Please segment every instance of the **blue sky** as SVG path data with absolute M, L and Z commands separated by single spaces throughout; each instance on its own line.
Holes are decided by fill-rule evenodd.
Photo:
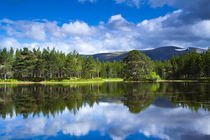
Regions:
M 97 25 L 101 21 L 107 22 L 112 15 L 122 14 L 124 18 L 135 23 L 137 23 L 142 20 L 147 19 L 155 18 L 161 16 L 163 16 L 169 12 L 173 12 L 174 8 L 166 6 L 159 8 L 152 8 L 148 3 L 142 3 L 141 7 L 137 7 L 135 4 L 131 5 L 127 5 L 126 3 L 116 4 L 116 1 L 112 0 L 98 0 L 95 2 L 78 2 L 78 0 L 1 0 L 2 4 L 0 6 L 0 18 L 6 18 L 14 20 L 21 20 L 46 19 L 51 21 L 55 20 L 61 22 L 59 23 L 67 22 L 70 20 L 80 20 L 85 22 L 91 25 Z
M 190 47 L 208 48 L 210 43 L 210 13 L 210 0 L 194 0 L 193 4 L 190 0 L 105 0 L 0 0 L 0 48 L 6 47 L 21 48 L 25 47 L 32 48 L 43 48 L 47 47 L 54 48 L 67 52 L 74 50 L 76 50 L 84 54 L 97 53 L 101 52 L 126 51 L 134 49 L 145 49 L 154 48 L 171 45 L 185 48 Z

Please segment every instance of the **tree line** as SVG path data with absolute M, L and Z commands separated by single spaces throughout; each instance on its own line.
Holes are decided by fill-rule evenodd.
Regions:
M 149 57 L 142 53 L 136 50 L 130 51 L 126 57 L 122 61 L 104 62 L 99 61 L 99 59 L 94 60 L 92 56 L 87 57 L 79 55 L 79 53 L 75 51 L 66 54 L 60 51 L 54 49 L 50 50 L 49 48 L 41 50 L 39 48 L 37 49 L 29 50 L 28 48 L 18 49 L 15 52 L 12 47 L 9 51 L 5 48 L 0 50 L 0 79 L 14 79 L 32 81 L 53 80 L 51 79 L 57 80 L 78 78 L 91 79 L 98 77 L 103 78 L 123 78 L 126 80 L 136 81 L 143 80 L 155 80 L 160 78 L 165 79 L 193 79 L 203 77 L 210 77 L 210 52 L 209 50 L 201 54 L 195 52 L 191 52 L 187 54 L 179 56 L 174 56 L 169 60 L 163 61 L 151 61 Z
M 210 50 L 208 49 L 207 51 L 201 54 L 197 53 L 196 51 L 188 53 L 184 55 L 182 54 L 179 56 L 174 56 L 169 60 L 167 60 L 163 62 L 159 61 L 155 61 L 154 64 L 154 70 L 161 78 L 166 79 L 198 79 L 202 77 L 210 77 Z
M 49 48 L 41 50 L 37 49 L 29 50 L 28 48 L 18 49 L 14 52 L 12 48 L 8 51 L 5 47 L 4 49 L 0 50 L 0 75 L 2 79 L 14 78 L 15 79 L 26 80 L 39 81 L 43 80 L 60 79 L 67 78 L 71 79 L 75 77 L 78 78 L 84 78 L 86 79 L 98 77 L 104 78 L 108 78 L 123 77 L 122 72 L 123 64 L 121 61 L 117 62 L 118 61 L 108 62 L 100 62 L 98 59 L 94 60 L 92 56 L 88 57 L 80 56 L 78 52 L 74 51 L 66 54 L 60 51 L 54 49 L 50 50 Z

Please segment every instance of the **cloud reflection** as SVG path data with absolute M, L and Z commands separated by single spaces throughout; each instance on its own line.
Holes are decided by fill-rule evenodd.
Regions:
M 145 110 L 138 114 L 134 114 L 130 113 L 127 107 L 121 104 L 109 103 L 102 103 L 92 105 L 93 107 L 87 106 L 89 105 L 84 106 L 75 114 L 67 109 L 62 113 L 58 114 L 54 117 L 50 115 L 49 118 L 45 117 L 42 115 L 34 117 L 34 119 L 31 115 L 28 119 L 22 119 L 21 116 L 16 116 L 12 119 L 0 120 L 0 139 L 21 138 L 32 138 L 38 136 L 53 136 L 58 137 L 57 133 L 61 132 L 65 135 L 76 136 L 84 136 L 88 135 L 90 131 L 93 132 L 99 131 L 101 135 L 108 133 L 112 139 L 119 140 L 124 139 L 130 135 L 137 132 L 144 135 L 149 138 L 153 137 L 163 139 L 181 139 L 193 136 L 197 138 L 202 138 L 210 136 L 210 113 L 205 111 L 201 109 L 197 112 L 193 112 L 188 108 L 184 108 L 180 107 L 176 108 L 165 108 L 159 107 L 152 105 Z

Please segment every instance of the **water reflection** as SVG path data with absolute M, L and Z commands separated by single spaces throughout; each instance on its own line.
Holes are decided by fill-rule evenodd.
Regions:
M 170 84 L 165 83 L 159 84 L 150 84 L 108 83 L 97 85 L 99 84 L 90 85 L 68 85 L 42 86 L 38 85 L 32 86 L 13 86 L 15 87 L 3 86 L 0 89 L 0 139 L 23 138 L 51 139 L 54 138 L 65 139 L 69 138 L 74 139 L 97 139 L 102 137 L 105 139 L 144 139 L 148 138 L 153 139 L 210 139 L 210 118 L 209 107 L 210 103 L 209 92 L 209 84 L 195 83 L 190 83 L 186 84 L 182 83 Z

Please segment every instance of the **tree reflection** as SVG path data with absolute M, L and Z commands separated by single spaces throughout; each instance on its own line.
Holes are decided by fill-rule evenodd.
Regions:
M 110 102 L 122 103 L 129 108 L 129 111 L 133 113 L 138 113 L 140 112 L 152 104 L 158 97 L 162 97 L 167 98 L 176 106 L 189 107 L 192 111 L 196 111 L 201 108 L 209 111 L 210 92 L 210 87 L 208 83 L 143 83 L 114 83 L 95 84 L 73 85 L 8 85 L 0 85 L 0 117 L 5 119 L 8 114 L 11 118 L 14 114 L 17 115 L 21 115 L 26 119 L 30 113 L 34 116 L 42 114 L 47 117 L 51 114 L 54 116 L 58 113 L 62 113 L 66 108 L 70 111 L 77 113 L 81 107 L 87 105 L 92 107 L 94 103 L 98 103 L 103 101 Z
M 154 101 L 157 96 L 155 93 L 156 90 L 159 86 L 159 84 L 153 84 L 147 83 L 143 84 L 133 83 L 128 83 L 130 84 L 126 84 L 125 93 L 126 100 L 124 102 L 125 105 L 128 106 L 130 112 L 134 113 L 138 113 L 145 109 L 146 108 Z

